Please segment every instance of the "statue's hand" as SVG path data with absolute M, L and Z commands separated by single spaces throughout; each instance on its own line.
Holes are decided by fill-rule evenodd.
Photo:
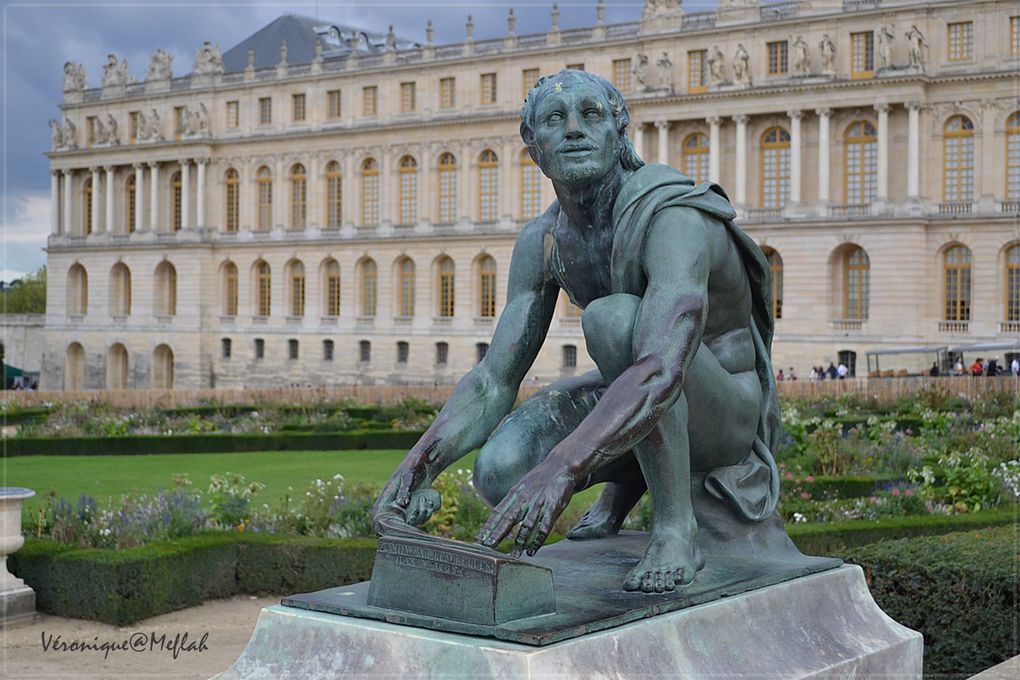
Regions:
M 509 534 L 516 523 L 521 522 L 511 553 L 515 557 L 526 551 L 528 555 L 533 555 L 542 545 L 550 533 L 556 520 L 568 504 L 576 488 L 576 479 L 565 469 L 548 459 L 530 471 L 511 489 L 493 511 L 478 537 L 480 543 L 488 547 L 495 547 Z
M 387 525 L 418 525 L 424 523 L 440 506 L 439 494 L 428 484 L 425 464 L 427 460 L 427 452 L 421 452 L 415 447 L 401 463 L 383 488 L 373 507 L 373 527 L 376 533 L 382 536 Z

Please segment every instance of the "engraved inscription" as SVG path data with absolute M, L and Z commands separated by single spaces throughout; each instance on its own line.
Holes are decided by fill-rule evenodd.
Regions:
M 495 573 L 494 565 L 488 561 L 460 553 L 436 549 L 428 546 L 408 544 L 389 541 L 380 541 L 377 552 L 384 555 L 392 555 L 395 563 L 400 566 L 423 569 L 445 574 L 462 575 L 465 570 L 491 575 Z

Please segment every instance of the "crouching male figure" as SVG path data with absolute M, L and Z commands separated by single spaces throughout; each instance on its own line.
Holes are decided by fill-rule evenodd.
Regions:
M 513 551 L 532 554 L 543 544 L 573 494 L 593 484 L 607 482 L 602 495 L 568 536 L 573 539 L 602 537 L 618 532 L 627 514 L 647 488 L 653 503 L 651 537 L 644 556 L 625 578 L 623 589 L 662 593 L 691 583 L 703 565 L 691 492 L 692 473 L 742 521 L 757 521 L 773 515 L 779 482 L 772 456 L 778 424 L 778 408 L 769 356 L 772 331 L 769 269 L 758 247 L 730 221 L 736 216 L 722 190 L 712 184 L 697 185 L 671 167 L 643 165 L 625 133 L 630 119 L 622 96 L 608 81 L 585 72 L 567 70 L 540 80 L 522 105 L 521 135 L 535 161 L 552 181 L 558 200 L 520 231 L 510 264 L 507 300 L 485 358 L 464 376 L 429 430 L 407 455 L 383 490 L 374 508 L 377 531 L 423 522 L 439 505 L 431 483 L 442 470 L 480 446 L 474 474 L 475 487 L 495 507 L 478 540 L 494 547 L 519 523 Z M 582 310 L 582 330 L 597 371 L 551 384 L 510 413 L 523 379 L 545 339 L 561 287 Z

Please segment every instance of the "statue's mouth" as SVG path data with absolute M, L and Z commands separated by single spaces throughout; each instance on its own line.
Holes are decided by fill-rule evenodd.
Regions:
M 586 145 L 584 146 L 569 146 L 561 147 L 559 154 L 572 157 L 589 155 L 598 149 L 594 146 Z

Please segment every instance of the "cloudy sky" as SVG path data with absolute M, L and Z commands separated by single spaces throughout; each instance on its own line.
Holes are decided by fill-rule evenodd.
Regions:
M 151 51 L 160 46 L 174 55 L 174 71 L 179 74 L 190 70 L 195 49 L 208 39 L 225 51 L 287 11 L 382 32 L 392 23 L 397 34 L 423 43 L 426 20 L 433 19 L 436 44 L 462 41 L 466 16 L 473 15 L 476 40 L 504 36 L 508 8 L 515 7 L 518 35 L 546 31 L 550 25 L 551 0 L 492 1 L 488 0 L 402 1 L 305 2 L 281 3 L 236 0 L 232 2 L 163 2 L 148 0 L 91 2 L 68 0 L 57 2 L 3 2 L 3 232 L 0 241 L 0 280 L 10 281 L 45 264 L 44 248 L 49 227 L 49 189 L 48 160 L 42 155 L 50 147 L 49 119 L 59 117 L 63 63 L 71 60 L 85 65 L 89 87 L 97 87 L 108 52 L 129 60 L 131 75 L 142 81 Z M 596 0 L 568 0 L 559 2 L 562 29 L 594 25 Z M 608 23 L 637 20 L 644 0 L 606 0 Z M 684 0 L 686 12 L 715 8 L 718 0 Z

